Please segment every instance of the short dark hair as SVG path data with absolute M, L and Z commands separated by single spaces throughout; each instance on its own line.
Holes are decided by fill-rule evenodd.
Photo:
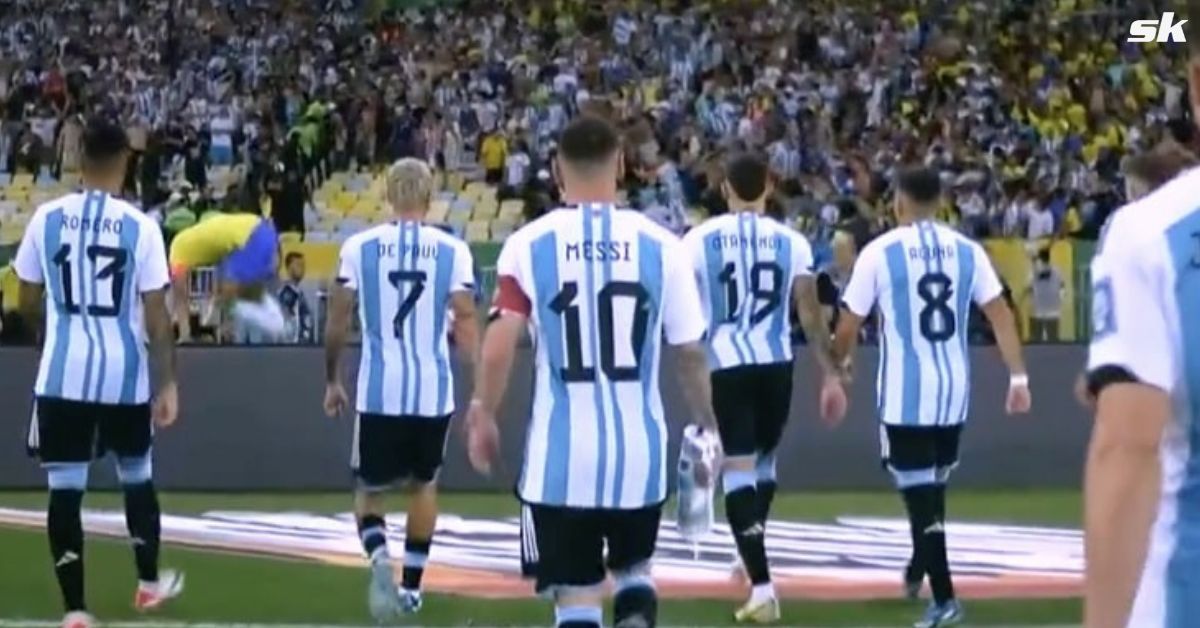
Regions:
M 292 251 L 287 253 L 284 259 L 284 265 L 289 266 L 293 261 L 298 259 L 303 260 L 305 256 L 301 253 L 296 251 Z
M 82 137 L 83 155 L 84 160 L 92 164 L 104 164 L 121 155 L 130 147 L 125 129 L 117 122 L 105 116 L 97 115 L 87 121 Z
M 898 190 L 913 201 L 920 204 L 929 204 L 939 201 L 941 194 L 941 182 L 938 173 L 933 169 L 922 167 L 911 167 L 901 171 L 897 178 L 897 184 Z
M 620 147 L 620 138 L 614 126 L 606 120 L 594 115 L 582 115 L 571 121 L 562 132 L 558 145 L 558 157 L 568 164 L 585 166 L 598 164 L 610 158 L 617 153 Z
M 753 201 L 762 197 L 766 190 L 769 175 L 768 166 L 766 160 L 756 153 L 748 152 L 739 152 L 732 156 L 726 163 L 726 179 L 733 193 L 741 201 Z

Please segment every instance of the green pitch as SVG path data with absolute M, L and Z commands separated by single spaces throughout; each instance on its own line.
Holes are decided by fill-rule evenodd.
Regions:
M 166 547 L 163 562 L 187 572 L 187 592 L 160 615 L 164 622 L 246 623 L 366 624 L 364 570 L 263 558 L 253 558 Z M 43 533 L 0 528 L 0 625 L 9 626 L 14 618 L 52 620 L 60 617 L 59 601 Z M 1081 501 L 1076 491 L 1013 491 L 1009 492 L 951 492 L 949 517 L 954 520 L 1078 526 Z M 495 601 L 429 594 L 419 618 L 421 626 L 551 626 L 552 614 L 548 604 L 538 600 Z M 142 620 L 130 608 L 134 578 L 132 558 L 125 543 L 91 538 L 87 547 L 88 600 L 92 611 L 103 620 Z M 162 499 L 164 511 L 183 514 L 214 510 L 299 511 L 333 513 L 350 509 L 347 495 L 275 494 L 165 494 Z M 787 602 L 783 607 L 787 626 L 909 626 L 922 606 L 899 600 L 874 602 Z M 842 515 L 902 516 L 902 506 L 893 494 L 865 493 L 784 494 L 776 501 L 775 516 L 780 519 L 826 521 Z M 1077 600 L 967 601 L 970 625 L 1038 625 L 1079 623 L 1080 606 Z M 712 600 L 667 600 L 661 605 L 661 626 L 730 626 L 731 602 Z M 443 496 L 443 512 L 480 516 L 517 516 L 516 503 L 507 495 L 451 494 Z M 43 508 L 45 499 L 40 493 L 0 493 L 0 507 Z M 120 509 L 119 495 L 89 494 L 86 507 Z

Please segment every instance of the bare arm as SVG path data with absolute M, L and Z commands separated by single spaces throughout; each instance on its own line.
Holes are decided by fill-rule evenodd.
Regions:
M 682 344 L 675 347 L 676 353 L 677 376 L 683 393 L 696 423 L 706 429 L 717 430 L 717 424 L 712 405 L 712 395 L 710 374 L 707 353 L 701 341 Z
M 859 334 L 864 318 L 855 314 L 847 308 L 842 307 L 838 325 L 831 349 L 832 358 L 837 365 L 845 365 L 856 348 Z
M 478 403 L 487 413 L 495 415 L 507 389 L 508 377 L 514 358 L 516 347 L 527 320 L 521 315 L 511 312 L 502 312 L 489 324 L 483 338 L 475 375 L 475 385 L 472 403 Z
M 1013 314 L 1003 297 L 997 297 L 984 305 L 982 309 L 992 327 L 998 349 L 1011 375 L 1018 376 L 1027 374 L 1022 352 L 1022 347 Z
M 161 390 L 176 383 L 176 370 L 175 343 L 170 314 L 167 307 L 166 288 L 142 294 L 145 316 L 145 321 L 149 343 L 149 353 L 152 382 Z
M 174 321 L 181 341 L 187 341 L 191 340 L 190 317 L 191 312 L 190 303 L 190 294 L 189 285 L 190 271 L 180 270 L 173 273 L 173 278 L 171 283 Z
M 344 286 L 335 283 L 331 289 L 329 298 L 325 336 L 325 371 L 327 384 L 339 384 L 342 380 L 341 372 L 342 354 L 347 342 L 347 337 L 354 299 L 354 292 Z
M 835 376 L 838 370 L 832 355 L 828 320 L 818 299 L 815 278 L 809 275 L 795 278 L 793 285 L 794 304 L 811 351 L 825 376 Z
M 1085 552 L 1086 556 L 1085 623 L 1086 628 L 1124 628 L 1127 624 L 1148 549 L 1150 533 L 1160 495 L 1160 470 L 1159 449 L 1163 431 L 1170 416 L 1170 400 L 1164 391 L 1144 384 L 1127 382 L 1112 385 L 1101 391 L 1098 400 L 1098 411 L 1087 457 L 1085 483 Z
M 20 281 L 19 287 L 18 310 L 25 324 L 30 331 L 32 341 L 40 349 L 44 340 L 44 315 L 43 311 L 44 295 L 44 288 L 42 284 Z
M 474 368 L 479 350 L 479 325 L 476 307 L 472 293 L 468 291 L 461 291 L 452 295 L 450 305 L 454 318 L 453 335 L 460 359 L 469 371 Z

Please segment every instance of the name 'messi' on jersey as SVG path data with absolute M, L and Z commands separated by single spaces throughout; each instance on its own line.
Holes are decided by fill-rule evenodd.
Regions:
M 357 293 L 360 324 L 363 333 L 356 401 L 359 413 L 405 416 L 440 417 L 454 412 L 453 375 L 450 362 L 447 321 L 450 296 L 457 292 L 474 290 L 473 260 L 468 245 L 438 228 L 409 220 L 372 227 L 347 239 L 341 248 L 337 281 Z
M 23 282 L 45 285 L 46 332 L 35 391 L 38 396 L 105 404 L 145 404 L 150 396 L 142 294 L 162 289 L 170 282 L 162 234 L 157 224 L 134 206 L 100 191 L 85 191 L 64 196 L 39 206 L 28 224 L 14 260 L 14 270 Z
M 527 318 L 535 346 L 535 385 L 525 460 L 517 489 L 524 502 L 587 508 L 639 508 L 666 499 L 667 432 L 658 382 L 662 340 L 675 345 L 699 341 L 704 331 L 699 299 L 686 253 L 677 237 L 640 214 L 600 203 L 552 211 L 517 231 L 505 242 L 497 263 L 497 291 L 493 306 L 498 310 Z
M 859 255 L 843 295 L 844 305 L 855 315 L 866 318 L 877 308 L 881 333 L 879 369 L 877 379 L 878 412 L 882 422 L 891 425 L 954 425 L 966 421 L 970 397 L 970 373 L 968 331 L 971 303 L 984 304 L 1002 296 L 1002 285 L 982 246 L 950 228 L 929 220 L 895 228 L 871 242 Z
M 770 217 L 748 212 L 740 212 L 712 218 L 689 232 L 684 238 L 701 296 L 706 321 L 710 365 L 716 370 L 754 364 L 770 364 L 791 361 L 793 357 L 790 335 L 791 329 L 789 315 L 795 279 L 812 273 L 813 257 L 810 245 L 802 235 Z

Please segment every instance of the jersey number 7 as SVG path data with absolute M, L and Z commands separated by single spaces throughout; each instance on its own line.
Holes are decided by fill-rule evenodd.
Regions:
M 402 334 L 404 321 L 413 311 L 417 302 L 424 291 L 427 275 L 426 271 L 393 271 L 388 273 L 388 281 L 399 290 L 402 283 L 409 283 L 413 284 L 407 291 L 399 305 L 397 312 L 393 320 L 393 330 L 395 338 L 400 338 Z

